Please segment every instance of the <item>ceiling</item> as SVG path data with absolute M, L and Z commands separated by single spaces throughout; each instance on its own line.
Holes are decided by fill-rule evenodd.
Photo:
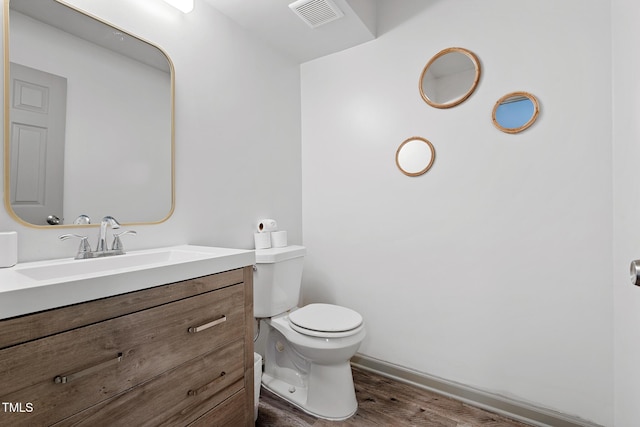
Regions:
M 309 26 L 287 6 L 295 0 L 202 0 L 210 5 L 245 29 L 300 63 L 304 62 L 349 48 L 374 39 L 376 35 L 376 10 L 377 0 L 333 0 L 336 6 L 344 13 L 343 17 L 314 28 Z
M 10 13 L 18 12 L 43 23 L 57 28 L 68 33 L 146 64 L 167 73 L 171 72 L 170 66 L 166 56 L 163 52 L 154 46 L 125 32 L 119 31 L 102 21 L 89 16 L 68 5 L 51 0 L 10 0 Z

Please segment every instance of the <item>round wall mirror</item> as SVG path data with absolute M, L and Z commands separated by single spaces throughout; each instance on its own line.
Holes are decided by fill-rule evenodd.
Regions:
M 431 142 L 421 137 L 412 137 L 401 143 L 396 152 L 396 163 L 401 172 L 408 176 L 418 176 L 427 172 L 433 165 L 435 158 L 435 150 Z
M 537 99 L 532 94 L 525 92 L 513 92 L 504 96 L 497 101 L 493 109 L 492 116 L 494 125 L 500 130 L 507 133 L 516 133 L 521 132 L 531 126 L 535 121 L 539 113 L 539 105 Z
M 453 47 L 442 50 L 438 53 L 427 63 L 422 72 L 419 81 L 419 87 L 420 93 L 425 102 L 435 108 L 451 108 L 463 102 L 473 93 L 479 82 L 481 71 L 480 63 L 477 57 L 469 50 L 457 47 Z

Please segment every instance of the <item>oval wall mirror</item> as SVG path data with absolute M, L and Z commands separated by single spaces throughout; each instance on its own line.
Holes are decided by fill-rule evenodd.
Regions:
M 497 101 L 493 109 L 492 116 L 494 125 L 500 130 L 507 133 L 516 133 L 521 132 L 531 126 L 535 121 L 539 113 L 539 105 L 536 97 L 529 93 L 525 92 L 513 92 L 504 96 Z
M 396 152 L 396 164 L 402 173 L 408 176 L 418 176 L 427 172 L 433 165 L 435 158 L 435 150 L 431 142 L 424 138 L 420 137 L 414 136 L 401 143 Z
M 174 77 L 172 62 L 161 49 L 125 31 L 55 0 L 4 0 L 4 32 L 5 100 L 4 123 L 5 207 L 17 221 L 36 226 L 74 226 L 75 220 L 89 216 L 94 224 L 106 215 L 113 215 L 121 224 L 162 222 L 172 214 L 174 207 Z
M 439 52 L 425 65 L 419 80 L 419 87 L 420 93 L 425 102 L 435 108 L 450 108 L 460 104 L 470 97 L 478 85 L 481 73 L 480 63 L 476 55 L 467 49 L 456 47 L 450 47 Z

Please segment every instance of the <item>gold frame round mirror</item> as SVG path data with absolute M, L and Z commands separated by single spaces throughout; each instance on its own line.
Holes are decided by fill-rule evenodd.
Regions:
M 454 107 L 468 99 L 475 90 L 479 82 L 481 74 L 481 67 L 478 57 L 472 52 L 467 49 L 452 46 L 441 51 L 431 58 L 423 69 L 418 83 L 420 95 L 426 103 L 433 107 L 442 109 Z
M 435 150 L 433 144 L 425 138 L 414 136 L 403 141 L 397 149 L 395 159 L 398 169 L 404 174 L 412 177 L 419 176 L 427 172 L 432 166 L 435 160 Z
M 492 113 L 492 119 L 494 126 L 503 132 L 511 134 L 519 133 L 530 127 L 536 120 L 539 114 L 539 103 L 535 96 L 527 92 L 518 91 L 509 93 L 500 98 L 495 104 Z

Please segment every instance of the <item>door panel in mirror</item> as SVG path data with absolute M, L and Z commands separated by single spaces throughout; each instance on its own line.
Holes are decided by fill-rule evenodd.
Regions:
M 419 81 L 420 94 L 425 102 L 435 108 L 450 108 L 460 104 L 470 97 L 477 87 L 481 73 L 480 63 L 475 54 L 465 48 L 453 47 L 441 51 L 431 58 L 422 71 Z
M 63 224 L 71 225 L 76 217 L 84 214 L 96 220 L 107 214 L 114 216 L 122 223 L 157 223 L 167 219 L 174 209 L 174 128 L 174 79 L 172 62 L 158 47 L 57 1 L 46 0 L 5 0 L 5 25 L 9 25 L 9 40 L 5 40 L 5 67 L 10 61 L 67 79 L 66 125 L 63 160 L 56 166 L 64 175 L 62 213 L 57 215 Z M 5 182 L 5 203 L 9 212 L 22 222 L 38 225 L 46 225 L 46 216 L 40 221 L 25 217 L 13 207 L 10 199 L 15 195 L 14 182 Z M 5 110 L 5 166 L 11 171 L 12 123 L 20 120 L 11 113 Z
M 539 113 L 539 104 L 535 96 L 526 92 L 514 92 L 501 97 L 494 106 L 492 114 L 493 123 L 497 128 L 506 133 L 519 133 L 531 126 L 537 118 Z
M 10 179 L 11 185 L 10 196 L 12 210 L 26 222 L 37 225 L 47 225 L 49 216 L 63 217 L 63 191 L 67 79 L 17 64 L 11 62 L 9 92 L 11 125 L 10 132 L 11 138 Z

